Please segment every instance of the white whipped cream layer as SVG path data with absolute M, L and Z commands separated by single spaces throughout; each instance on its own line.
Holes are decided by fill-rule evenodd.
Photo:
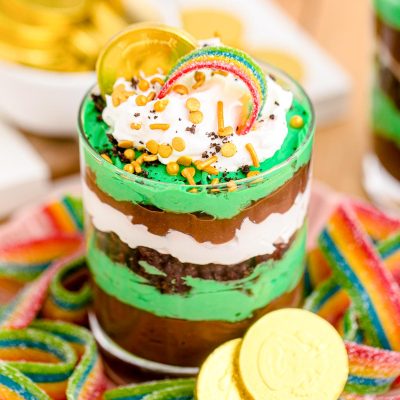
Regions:
M 221 171 L 236 171 L 244 165 L 252 165 L 252 160 L 245 145 L 251 143 L 256 151 L 260 162 L 272 157 L 281 147 L 288 133 L 286 115 L 292 104 L 293 96 L 291 92 L 285 90 L 267 75 L 267 96 L 266 103 L 261 116 L 251 131 L 245 135 L 239 135 L 235 133 L 223 140 L 219 137 L 212 139 L 209 132 L 218 132 L 217 111 L 217 102 L 222 101 L 224 105 L 224 126 L 232 126 L 235 131 L 240 122 L 240 116 L 243 108 L 242 99 L 250 94 L 244 83 L 230 74 L 226 76 L 214 74 L 210 71 L 204 71 L 206 78 L 204 85 L 196 89 L 192 89 L 194 82 L 194 73 L 188 74 L 180 79 L 177 83 L 185 85 L 190 90 L 188 95 L 180 95 L 172 90 L 166 97 L 169 101 L 167 108 L 162 112 L 153 112 L 156 99 L 143 106 L 136 105 L 136 97 L 141 94 L 147 95 L 152 91 L 159 92 L 160 88 L 158 84 L 144 92 L 139 90 L 126 101 L 117 106 L 113 105 L 111 96 L 106 96 L 106 107 L 103 112 L 103 119 L 110 127 L 110 132 L 117 141 L 128 140 L 133 141 L 136 148 L 140 148 L 152 139 L 161 144 L 171 144 L 173 137 L 180 137 L 185 141 L 186 147 L 182 152 L 174 151 L 167 159 L 158 155 L 159 161 L 164 164 L 176 160 L 183 155 L 191 157 L 193 161 L 204 159 L 204 151 L 210 156 L 211 142 L 220 146 L 228 141 L 234 143 L 238 152 L 232 157 L 224 157 L 217 151 L 218 161 L 213 165 Z M 201 105 L 200 110 L 203 114 L 203 121 L 195 126 L 195 132 L 191 133 L 185 129 L 193 126 L 189 119 L 189 113 L 185 105 L 189 97 L 194 97 L 199 100 Z M 161 123 L 170 125 L 169 130 L 151 130 L 150 124 Z M 123 79 L 118 79 L 115 85 L 125 84 L 126 90 L 133 91 L 131 83 Z M 132 123 L 141 124 L 141 128 L 137 130 L 131 128 Z M 160 74 L 145 78 L 149 81 L 154 77 L 166 78 Z
M 163 254 L 169 254 L 184 262 L 199 264 L 215 263 L 228 265 L 238 263 L 259 255 L 272 254 L 278 244 L 287 243 L 292 236 L 303 224 L 306 216 L 310 194 L 310 182 L 304 193 L 299 193 L 290 209 L 284 213 L 272 213 L 263 221 L 257 224 L 252 222 L 247 218 L 244 219 L 234 238 L 222 244 L 214 244 L 210 242 L 199 243 L 191 236 L 171 229 L 165 236 L 159 236 L 149 232 L 145 225 L 137 224 L 132 224 L 131 217 L 124 214 L 103 202 L 83 182 L 83 196 L 85 207 L 95 227 L 102 232 L 115 232 L 123 242 L 133 249 L 139 246 L 149 247 Z

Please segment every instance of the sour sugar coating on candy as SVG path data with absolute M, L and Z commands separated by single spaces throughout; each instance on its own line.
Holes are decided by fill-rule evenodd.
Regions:
M 386 268 L 384 263 L 373 243 L 357 220 L 356 215 L 348 205 L 340 205 L 330 219 L 326 228 L 322 233 L 319 239 L 320 247 L 334 272 L 335 279 L 347 292 L 357 309 L 360 320 L 360 324 L 364 331 L 368 344 L 387 349 L 400 350 L 400 289 L 391 272 Z
M 181 58 L 171 70 L 166 80 L 157 97 L 161 99 L 166 96 L 176 82 L 183 76 L 193 71 L 197 71 L 205 69 L 221 70 L 233 74 L 243 81 L 247 87 L 251 95 L 251 109 L 250 114 L 247 119 L 243 124 L 238 134 L 247 134 L 254 124 L 256 120 L 261 114 L 266 101 L 267 91 L 267 86 L 264 72 L 250 56 L 243 52 L 226 46 L 210 46 L 196 49 L 187 55 Z

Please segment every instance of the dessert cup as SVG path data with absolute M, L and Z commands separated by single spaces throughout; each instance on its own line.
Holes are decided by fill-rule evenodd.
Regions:
M 397 2 L 390 0 L 375 0 L 375 18 L 376 53 L 374 65 L 374 80 L 372 92 L 371 122 L 372 134 L 372 153 L 367 155 L 364 161 L 364 184 L 369 195 L 379 204 L 400 214 L 400 50 L 400 6 Z
M 85 120 L 90 94 L 83 100 L 79 121 L 83 194 L 86 219 L 87 259 L 92 275 L 94 291 L 94 302 L 91 324 L 97 340 L 119 373 L 123 371 L 128 381 L 126 365 L 135 366 L 143 370 L 164 375 L 188 375 L 196 373 L 198 367 L 212 350 L 225 341 L 241 336 L 257 318 L 276 308 L 298 306 L 301 297 L 307 226 L 307 210 L 310 192 L 310 166 L 314 129 L 314 116 L 311 103 L 301 87 L 282 72 L 264 64 L 263 69 L 274 77 L 281 86 L 291 91 L 309 119 L 308 130 L 295 150 L 290 156 L 259 175 L 237 180 L 235 190 L 226 182 L 214 185 L 182 185 L 157 181 L 128 173 L 107 162 L 89 143 Z

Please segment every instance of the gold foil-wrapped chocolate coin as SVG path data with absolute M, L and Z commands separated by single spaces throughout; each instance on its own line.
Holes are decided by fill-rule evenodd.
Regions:
M 212 352 L 203 364 L 200 370 L 196 386 L 196 400 L 242 400 L 246 398 L 241 392 L 235 370 L 235 363 L 242 339 L 235 339 L 225 343 Z
M 348 358 L 344 343 L 342 339 L 334 328 L 325 320 L 313 313 L 299 309 L 286 309 L 270 313 L 259 320 L 250 328 L 244 337 L 240 351 L 238 365 L 243 384 L 247 390 L 254 399 L 282 400 L 337 400 L 342 392 L 348 377 Z
M 196 40 L 186 33 L 176 28 L 172 28 L 157 24 L 139 23 L 131 26 L 111 39 L 101 52 L 96 65 L 99 86 L 102 94 L 111 93 L 115 81 L 120 77 L 130 80 L 133 76 L 137 76 L 141 70 L 147 75 L 155 74 L 161 70 L 166 73 L 180 57 L 195 49 L 197 45 Z

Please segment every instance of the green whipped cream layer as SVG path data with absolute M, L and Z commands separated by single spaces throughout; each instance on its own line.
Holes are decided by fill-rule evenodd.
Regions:
M 304 140 L 307 134 L 310 123 L 310 114 L 296 99 L 292 107 L 287 114 L 288 129 L 288 133 L 284 142 L 280 150 L 276 152 L 274 156 L 262 162 L 260 168 L 250 167 L 250 170 L 266 171 L 289 158 Z M 92 99 L 87 98 L 83 108 L 83 128 L 90 144 L 99 154 L 106 153 L 110 155 L 116 167 L 121 168 L 125 165 L 118 156 L 110 154 L 113 147 L 107 133 L 110 130 L 107 124 L 97 119 L 100 114 L 96 109 Z M 148 179 L 167 183 L 186 184 L 186 180 L 180 173 L 176 176 L 169 175 L 166 171 L 166 165 L 158 163 L 146 163 L 141 166 Z M 230 172 L 225 175 L 221 173 L 213 178 L 218 177 L 221 182 L 225 181 L 242 179 L 246 178 L 246 174 L 241 170 Z M 290 118 L 295 115 L 301 115 L 304 121 L 304 126 L 300 129 L 296 129 L 289 126 Z M 205 172 L 197 171 L 195 178 L 196 184 L 209 184 L 208 174 Z M 137 155 L 142 154 L 137 151 Z M 181 166 L 181 170 L 185 167 Z
M 269 171 L 264 177 L 256 176 L 242 181 L 237 181 L 238 190 L 229 193 L 226 187 L 219 192 L 210 192 L 210 187 L 204 185 L 205 176 L 197 172 L 195 179 L 199 185 L 197 193 L 192 193 L 183 177 L 171 177 L 165 171 L 165 166 L 159 163 L 147 164 L 143 167 L 148 173 L 148 178 L 138 175 L 128 174 L 120 168 L 123 163 L 115 156 L 113 160 L 114 166 L 97 155 L 112 147 L 107 135 L 107 125 L 103 122 L 98 120 L 98 115 L 93 102 L 89 96 L 83 104 L 81 119 L 81 129 L 87 137 L 87 141 L 81 137 L 81 146 L 83 165 L 89 168 L 96 175 L 96 183 L 100 189 L 118 201 L 126 201 L 147 206 L 152 206 L 168 212 L 181 213 L 203 213 L 218 219 L 231 218 L 238 214 L 252 203 L 272 193 L 292 177 L 303 166 L 309 163 L 312 151 L 313 135 L 311 116 L 312 112 L 308 104 L 303 105 L 296 101 L 287 116 L 288 121 L 295 113 L 303 116 L 306 125 L 301 129 L 289 128 L 288 134 L 280 150 L 276 152 L 274 156 L 261 163 L 260 171 Z M 240 171 L 220 177 L 222 182 L 234 179 L 242 179 L 246 176 Z M 288 159 L 291 159 L 277 168 L 273 168 Z
M 258 265 L 250 276 L 240 280 L 222 282 L 190 277 L 183 278 L 191 289 L 187 294 L 162 294 L 144 278 L 136 274 L 125 265 L 111 261 L 106 254 L 95 246 L 94 236 L 88 238 L 88 247 L 87 256 L 88 264 L 95 282 L 102 290 L 126 304 L 162 317 L 176 318 L 195 321 L 218 321 L 237 322 L 251 317 L 257 309 L 264 307 L 277 298 L 284 294 L 293 290 L 299 282 L 304 272 L 304 260 L 306 244 L 306 226 L 303 226 L 298 232 L 294 241 L 280 260 L 269 260 Z M 146 265 L 146 272 L 160 274 L 160 270 L 150 265 Z
M 387 24 L 395 28 L 400 28 L 400 2 L 397 0 L 375 0 L 373 2 L 376 14 L 380 17 L 381 20 Z
M 376 84 L 373 89 L 372 104 L 372 126 L 375 133 L 384 137 L 394 142 L 400 148 L 400 111 L 393 102 Z

